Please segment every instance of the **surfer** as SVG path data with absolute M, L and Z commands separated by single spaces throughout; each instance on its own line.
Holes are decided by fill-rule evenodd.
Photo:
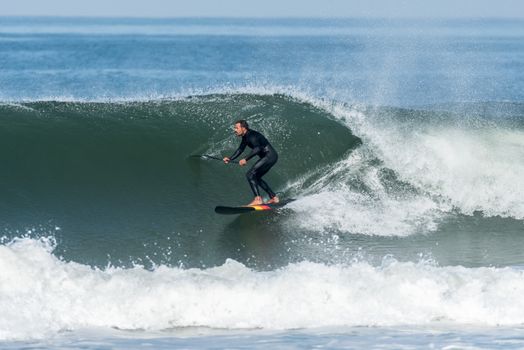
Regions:
M 260 158 L 246 174 L 247 179 L 255 197 L 254 199 L 248 206 L 264 204 L 259 191 L 259 186 L 271 197 L 267 203 L 275 204 L 279 202 L 278 196 L 274 193 L 266 182 L 262 178 L 278 160 L 278 154 L 265 137 L 260 133 L 254 130 L 249 129 L 249 126 L 246 120 L 237 120 L 234 125 L 234 131 L 236 135 L 242 138 L 241 144 L 231 157 L 224 157 L 223 160 L 226 164 L 240 156 L 248 145 L 252 149 L 248 156 L 238 162 L 240 166 L 246 165 L 249 160 L 257 154 Z

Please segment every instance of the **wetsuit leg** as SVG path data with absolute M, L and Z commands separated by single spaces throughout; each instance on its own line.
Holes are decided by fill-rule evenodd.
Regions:
M 261 196 L 258 188 L 258 181 L 256 180 L 256 176 L 254 172 L 253 171 L 252 172 L 253 168 L 246 173 L 246 177 L 253 193 L 255 197 Z
M 264 158 L 258 160 L 252 168 L 246 173 L 246 177 L 254 195 L 256 197 L 260 196 L 259 188 L 258 187 L 259 181 L 257 171 L 263 164 L 263 162 Z
M 276 196 L 276 195 L 271 189 L 269 186 L 263 179 L 259 178 L 259 184 L 262 189 L 267 193 L 268 193 L 269 197 L 272 198 Z
M 262 175 L 263 177 L 277 161 L 279 157 L 271 153 L 258 160 L 252 168 L 247 172 L 246 176 L 254 195 L 260 197 L 259 186 L 263 188 L 270 196 L 272 199 L 275 195 L 274 192 L 270 188 L 266 182 L 261 179 Z

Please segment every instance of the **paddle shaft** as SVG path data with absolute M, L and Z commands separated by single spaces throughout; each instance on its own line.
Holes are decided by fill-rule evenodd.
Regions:
M 193 155 L 190 157 L 197 157 L 206 159 L 210 159 L 214 160 L 223 161 L 223 159 L 213 156 L 204 154 L 202 155 Z M 230 161 L 230 163 L 238 163 L 238 161 Z

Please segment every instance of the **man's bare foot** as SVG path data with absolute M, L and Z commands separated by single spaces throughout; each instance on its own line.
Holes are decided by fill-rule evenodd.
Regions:
M 252 201 L 252 202 L 247 205 L 248 206 L 259 205 L 263 204 L 263 202 L 262 197 L 258 196 Z
M 270 204 L 275 204 L 279 203 L 279 199 L 278 196 L 275 196 L 273 197 L 265 203 Z

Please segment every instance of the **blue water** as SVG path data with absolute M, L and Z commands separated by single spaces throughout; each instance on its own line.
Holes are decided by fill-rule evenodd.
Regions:
M 265 86 L 291 86 L 295 89 L 346 101 L 405 106 L 462 101 L 523 101 L 522 39 L 524 32 L 521 21 L 497 20 L 402 21 L 398 20 L 264 20 L 179 19 L 165 20 L 30 18 L 0 18 L 1 67 L 0 97 L 4 100 L 68 98 L 77 99 L 100 99 L 109 98 L 128 99 L 183 95 L 193 91 L 220 90 L 224 87 Z
M 194 330 L 150 334 L 146 337 L 126 332 L 117 333 L 100 331 L 75 334 L 65 334 L 50 340 L 3 344 L 5 349 L 37 349 L 41 348 L 64 349 L 141 349 L 145 348 L 164 349 L 182 348 L 187 349 L 265 349 L 269 348 L 290 349 L 318 348 L 335 349 L 369 349 L 373 348 L 412 349 L 428 348 L 433 349 L 521 349 L 523 340 L 522 328 L 509 329 L 478 329 L 466 327 L 459 331 L 451 329 L 426 329 L 422 327 L 402 328 L 385 327 L 378 329 L 360 327 L 362 328 L 332 329 L 319 329 L 311 331 L 296 330 L 284 332 L 275 332 L 251 331 L 225 333 L 220 331 L 210 332 Z
M 524 20 L 237 19 L 140 19 L 0 17 L 0 160 L 4 167 L 0 184 L 0 347 L 10 349 L 258 348 L 468 348 L 523 349 L 524 230 Z M 237 145 L 229 126 L 238 117 L 248 118 L 280 150 L 280 163 L 267 177 L 280 193 L 298 199 L 282 212 L 259 216 L 223 217 L 212 214 L 213 205 L 249 200 L 243 170 L 208 161 L 186 159 L 193 153 L 229 154 Z

